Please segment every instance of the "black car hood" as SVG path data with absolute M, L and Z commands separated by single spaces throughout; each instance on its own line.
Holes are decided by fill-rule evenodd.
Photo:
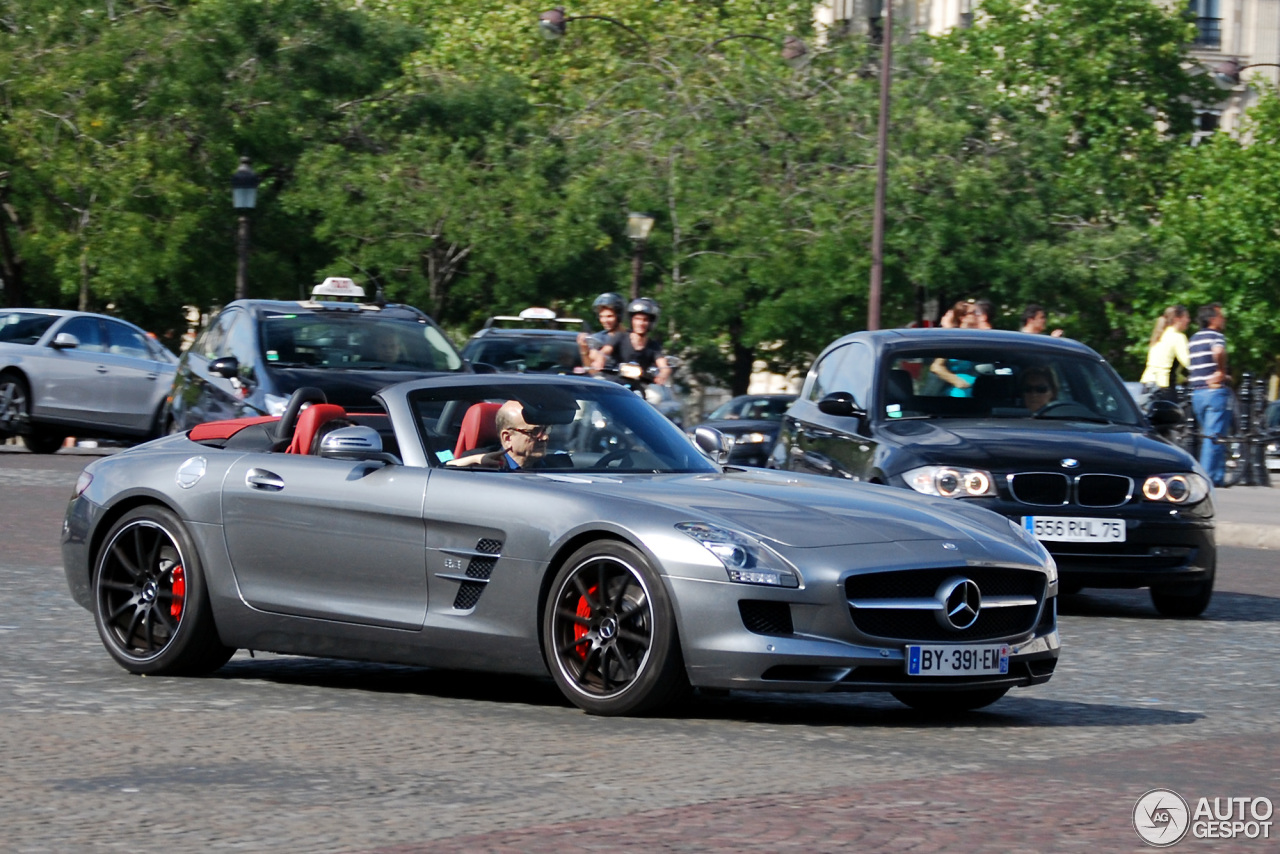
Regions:
M 1062 459 L 1069 458 L 1079 461 L 1079 471 L 1114 471 L 1131 467 L 1149 473 L 1190 470 L 1195 461 L 1184 451 L 1132 427 L 1062 420 L 1016 421 L 992 419 L 966 422 L 910 420 L 885 424 L 880 432 L 886 440 L 907 450 L 915 460 L 903 460 L 902 470 L 922 463 L 958 465 L 1001 470 L 1024 470 L 1030 468 L 1060 469 Z
M 441 372 L 377 370 L 353 370 L 341 369 L 271 368 L 271 374 L 277 395 L 288 396 L 299 387 L 314 386 L 324 391 L 327 401 L 351 410 L 370 410 L 379 408 L 372 398 L 374 394 L 386 386 L 422 377 L 437 375 Z

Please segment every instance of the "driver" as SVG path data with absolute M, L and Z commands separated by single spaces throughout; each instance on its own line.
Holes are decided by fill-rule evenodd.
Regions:
M 1058 392 L 1056 379 L 1052 371 L 1048 367 L 1034 366 L 1026 369 L 1022 372 L 1019 382 L 1019 390 L 1022 395 L 1024 404 L 1029 411 L 1037 412 L 1057 398 Z
M 531 425 L 524 419 L 524 405 L 515 399 L 509 400 L 500 407 L 495 416 L 495 426 L 498 431 L 501 449 L 489 453 L 466 456 L 449 462 L 449 466 L 515 471 L 536 466 L 546 454 L 548 427 L 544 425 Z

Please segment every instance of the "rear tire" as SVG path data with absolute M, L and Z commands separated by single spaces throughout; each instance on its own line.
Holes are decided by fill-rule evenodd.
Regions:
M 221 644 L 213 618 L 202 568 L 192 539 L 179 518 L 166 508 L 151 504 L 128 511 L 112 526 L 94 560 L 93 589 L 95 622 L 107 652 L 127 671 L 147 675 L 201 675 L 216 670 L 228 661 L 235 650 Z
M 959 691 L 914 691 L 910 690 L 892 691 L 892 696 L 911 708 L 926 712 L 943 714 L 960 713 L 977 709 L 993 704 L 1000 699 L 1008 692 L 1009 688 L 991 688 Z
M 690 692 L 677 634 L 674 613 L 662 580 L 636 548 L 616 541 L 600 541 L 586 545 L 571 556 L 556 574 L 544 609 L 542 627 L 544 652 L 549 670 L 562 693 L 579 708 L 597 715 L 636 715 L 672 703 Z

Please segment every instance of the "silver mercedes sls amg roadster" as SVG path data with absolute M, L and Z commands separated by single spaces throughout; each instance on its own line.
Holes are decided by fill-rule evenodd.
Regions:
M 348 414 L 313 389 L 299 389 L 282 416 L 207 423 L 95 461 L 84 470 L 66 517 L 61 548 L 73 598 L 93 613 L 104 647 L 123 668 L 138 674 L 202 674 L 218 669 L 239 649 L 506 673 L 550 675 L 571 702 L 592 714 L 637 714 L 668 704 L 693 688 L 792 692 L 883 691 L 918 709 L 967 710 L 990 704 L 1014 687 L 1048 681 L 1058 658 L 1056 566 L 1046 550 L 1020 528 L 988 510 L 883 486 L 843 483 L 824 477 L 722 467 L 725 443 L 710 429 L 691 440 L 635 393 L 597 379 L 484 374 L 428 378 L 381 390 L 382 414 Z

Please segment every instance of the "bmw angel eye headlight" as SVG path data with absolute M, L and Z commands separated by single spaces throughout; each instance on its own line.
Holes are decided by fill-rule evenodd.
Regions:
M 907 484 L 916 491 L 928 495 L 957 498 L 987 496 L 995 495 L 994 480 L 988 471 L 960 467 L 940 466 L 924 466 L 907 471 L 903 476 Z
M 696 540 L 721 561 L 725 568 L 730 581 L 747 584 L 794 588 L 799 587 L 799 579 L 793 571 L 782 566 L 780 560 L 760 543 L 747 535 L 706 523 L 694 522 L 682 522 L 674 527 Z
M 1155 502 L 1164 502 L 1176 504 L 1192 504 L 1203 500 L 1209 494 L 1209 482 L 1203 477 L 1194 473 L 1177 473 L 1148 476 L 1144 482 L 1142 488 L 1143 497 L 1147 500 Z

